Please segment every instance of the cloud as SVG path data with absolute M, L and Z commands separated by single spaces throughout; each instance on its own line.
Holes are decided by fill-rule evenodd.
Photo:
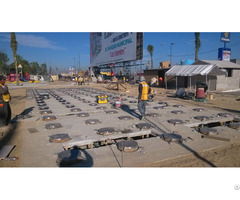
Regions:
M 66 49 L 62 47 L 57 45 L 57 44 L 49 40 L 42 36 L 39 36 L 31 34 L 16 34 L 16 39 L 18 43 L 18 45 L 27 46 L 29 47 L 44 48 L 56 50 L 64 50 Z M 10 34 L 0 34 L 0 41 L 9 42 L 10 42 Z

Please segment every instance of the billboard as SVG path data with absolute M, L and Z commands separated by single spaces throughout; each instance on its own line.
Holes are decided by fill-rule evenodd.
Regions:
M 93 32 L 95 33 L 90 33 L 90 65 L 93 66 L 101 65 L 118 62 L 129 61 L 138 59 L 142 59 L 143 38 L 142 33 L 130 32 Z
M 229 48 L 219 48 L 218 56 L 218 60 L 226 61 L 230 61 L 231 51 L 231 49 Z

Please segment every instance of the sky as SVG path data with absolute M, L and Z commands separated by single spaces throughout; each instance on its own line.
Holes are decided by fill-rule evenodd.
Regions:
M 38 62 L 39 64 L 46 63 L 48 67 L 52 67 L 53 71 L 56 67 L 59 71 L 66 71 L 70 65 L 86 69 L 90 66 L 90 32 L 15 32 L 18 45 L 17 54 L 30 62 Z M 143 37 L 143 56 L 142 63 L 144 64 L 148 61 L 150 61 L 150 55 L 147 49 L 148 45 L 154 45 L 153 60 L 154 68 L 158 68 L 161 61 L 170 61 L 170 44 L 173 43 L 172 48 L 172 64 L 180 64 L 182 60 L 188 59 L 193 60 L 195 59 L 195 47 L 194 40 L 195 42 L 194 32 L 144 32 Z M 224 43 L 220 41 L 220 32 L 200 32 L 201 46 L 199 52 L 199 60 L 217 60 L 218 52 L 218 48 L 224 47 Z M 226 46 L 231 49 L 231 58 L 233 59 L 240 58 L 240 32 L 232 32 L 230 38 L 231 42 L 226 44 Z M 13 62 L 13 56 L 10 44 L 10 32 L 0 32 L 0 51 L 6 52 L 10 60 L 9 64 Z

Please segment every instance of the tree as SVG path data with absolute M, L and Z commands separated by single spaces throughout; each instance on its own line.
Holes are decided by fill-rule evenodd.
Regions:
M 38 75 L 40 72 L 40 67 L 38 63 L 36 62 L 32 62 L 31 64 L 30 62 L 31 70 L 31 74 L 36 75 Z
M 152 45 L 148 45 L 147 49 L 150 54 L 151 58 L 151 69 L 153 69 L 153 55 L 154 47 Z
M 17 60 L 17 43 L 15 33 L 11 32 L 11 46 L 13 53 L 15 63 L 16 75 L 17 85 L 19 85 L 18 71 Z
M 1 51 L 0 52 L 0 73 L 7 74 L 8 70 L 7 62 L 9 61 L 7 54 Z
M 195 62 L 198 61 L 198 53 L 201 45 L 200 38 L 200 33 L 199 32 L 195 32 Z
M 47 67 L 46 63 L 42 63 L 44 64 L 41 64 L 40 75 L 44 75 L 43 76 L 47 74 Z

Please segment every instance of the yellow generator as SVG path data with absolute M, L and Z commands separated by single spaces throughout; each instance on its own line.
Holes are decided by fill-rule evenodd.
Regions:
M 97 101 L 100 105 L 101 104 L 107 103 L 108 100 L 108 96 L 106 95 L 100 95 L 98 96 L 97 97 Z

